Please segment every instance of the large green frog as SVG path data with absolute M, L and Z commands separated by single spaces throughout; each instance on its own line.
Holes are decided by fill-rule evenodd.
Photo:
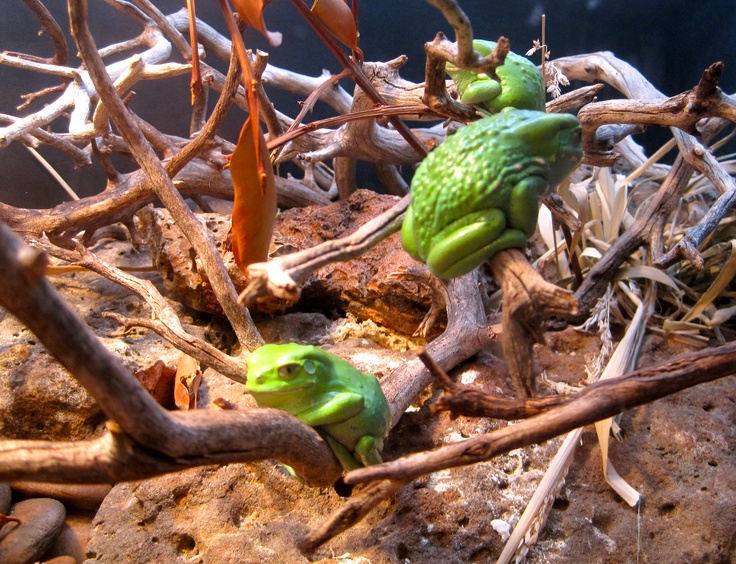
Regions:
M 290 413 L 306 424 L 315 427 L 326 439 L 345 470 L 381 462 L 380 451 L 383 447 L 383 440 L 390 428 L 391 416 L 388 403 L 375 376 L 361 372 L 340 357 L 313 346 L 293 344 L 266 344 L 252 352 L 247 361 L 248 370 L 246 388 L 259 405 L 280 409 Z
M 431 271 L 440 278 L 449 279 L 469 272 L 501 250 L 514 247 L 523 248 L 536 228 L 540 197 L 545 195 L 567 176 L 582 157 L 580 124 L 574 116 L 567 114 L 548 114 L 540 111 L 508 109 L 497 114 L 481 119 L 461 128 L 427 156 L 417 169 L 411 183 L 411 202 L 402 225 L 402 244 L 411 256 L 426 263 Z
M 508 52 L 504 64 L 495 69 L 500 82 L 483 73 L 476 73 L 448 64 L 446 69 L 458 89 L 461 103 L 478 105 L 492 113 L 496 113 L 507 107 L 522 109 L 545 110 L 545 93 L 543 77 L 535 65 L 528 59 L 513 52 Z M 473 40 L 473 48 L 485 57 L 494 51 L 496 42 L 483 40 Z

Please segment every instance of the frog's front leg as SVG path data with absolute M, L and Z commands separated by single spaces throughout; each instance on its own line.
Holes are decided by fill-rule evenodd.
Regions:
M 539 211 L 539 199 L 543 197 L 549 186 L 548 182 L 541 176 L 530 176 L 515 185 L 511 192 L 507 208 L 506 219 L 509 227 L 520 230 L 525 234 L 527 239 L 533 235 L 537 227 Z M 520 246 L 524 246 L 526 242 Z
M 362 467 L 362 466 L 344 445 L 339 442 L 328 434 L 324 433 L 323 436 L 328 443 L 336 457 L 345 471 L 348 472 Z
M 365 403 L 364 397 L 360 394 L 352 392 L 339 392 L 331 396 L 329 400 L 299 412 L 295 414 L 298 419 L 313 427 L 327 425 L 343 421 L 358 414 L 363 410 Z

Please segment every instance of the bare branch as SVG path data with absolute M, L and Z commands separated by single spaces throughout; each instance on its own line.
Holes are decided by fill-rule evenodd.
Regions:
M 46 7 L 42 4 L 40 0 L 23 0 L 26 5 L 38 18 L 44 30 L 50 37 L 54 45 L 54 56 L 43 61 L 51 64 L 64 66 L 67 65 L 69 56 L 68 47 L 63 32 L 58 24 Z
M 689 387 L 733 374 L 736 369 L 736 342 L 707 349 L 685 355 L 656 367 L 639 370 L 613 380 L 602 381 L 590 386 L 562 405 L 548 409 L 541 414 L 495 431 L 426 452 L 406 456 L 394 461 L 352 471 L 346 475 L 345 482 L 351 484 L 386 479 L 408 481 L 427 473 L 487 460 L 514 449 L 545 441 L 576 428 L 613 416 L 624 410 L 653 401 Z
M 406 196 L 393 207 L 365 224 L 352 234 L 343 238 L 326 242 L 306 250 L 276 258 L 265 263 L 256 263 L 248 267 L 249 284 L 241 294 L 239 299 L 246 304 L 250 304 L 260 297 L 270 295 L 287 300 L 297 299 L 301 292 L 301 287 L 309 274 L 329 263 L 348 260 L 365 252 L 393 233 L 400 229 L 404 213 L 410 202 L 410 197 Z
M 577 314 L 577 304 L 575 298 L 567 291 L 544 280 L 540 274 L 530 266 L 520 249 L 507 249 L 496 254 L 490 259 L 489 264 L 495 279 L 501 284 L 504 298 L 502 317 L 503 328 L 502 343 L 505 357 L 517 395 L 522 398 L 535 396 L 535 372 L 533 360 L 533 344 L 543 343 L 542 322 L 552 316 L 573 316 Z
M 215 247 L 211 236 L 189 209 L 155 154 L 146 141 L 119 97 L 99 55 L 87 24 L 87 13 L 86 0 L 70 0 L 69 6 L 72 33 L 99 94 L 142 169 L 146 174 L 157 195 L 174 217 L 202 259 L 211 284 L 240 341 L 249 351 L 262 344 L 262 340 L 251 320 L 247 311 L 239 307 L 234 286 Z
M 210 367 L 238 382 L 245 384 L 246 367 L 245 362 L 230 357 L 206 342 L 186 332 L 173 309 L 150 281 L 138 278 L 102 261 L 80 244 L 77 244 L 76 253 L 59 248 L 41 240 L 34 240 L 33 244 L 52 255 L 95 272 L 122 286 L 127 288 L 141 296 L 151 308 L 155 319 L 128 319 L 106 311 L 103 315 L 113 318 L 127 328 L 134 326 L 145 326 L 155 331 L 183 352 L 197 359 L 202 365 Z

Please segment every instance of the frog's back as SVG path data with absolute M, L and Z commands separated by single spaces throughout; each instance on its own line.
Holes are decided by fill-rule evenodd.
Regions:
M 509 51 L 506 63 L 495 70 L 505 85 L 511 83 L 513 88 L 504 87 L 499 96 L 485 104 L 491 112 L 498 112 L 507 107 L 544 111 L 546 106 L 544 81 L 541 74 L 534 64 L 528 59 Z
M 498 97 L 488 101 L 484 104 L 488 110 L 494 113 L 499 112 L 508 107 L 522 109 L 544 111 L 546 98 L 544 80 L 540 72 L 531 60 L 512 51 L 508 51 L 504 64 L 496 68 L 496 72 L 501 81 L 503 87 Z M 484 56 L 489 55 L 496 47 L 496 42 L 481 40 L 474 40 L 472 45 Z
M 423 219 L 415 227 L 422 244 L 427 244 L 429 238 L 451 223 L 465 216 L 468 210 L 503 208 L 508 200 L 507 193 L 518 180 L 529 174 L 540 173 L 540 163 L 535 154 L 519 141 L 513 131 L 515 127 L 536 118 L 540 112 L 522 110 L 512 110 L 478 120 L 462 128 L 433 151 L 417 170 L 411 184 L 412 206 L 415 216 Z

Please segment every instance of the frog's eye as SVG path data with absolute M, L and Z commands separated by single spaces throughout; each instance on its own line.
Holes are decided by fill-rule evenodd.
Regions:
M 301 365 L 295 363 L 291 363 L 279 367 L 278 372 L 279 377 L 286 380 L 290 380 L 296 378 L 297 374 L 295 373 L 300 369 Z

